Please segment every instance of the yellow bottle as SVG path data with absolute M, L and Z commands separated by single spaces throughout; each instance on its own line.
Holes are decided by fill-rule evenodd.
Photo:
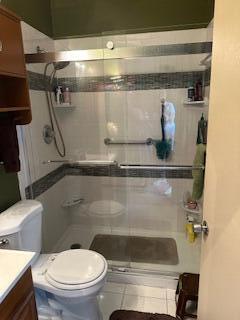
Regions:
M 187 238 L 189 242 L 190 243 L 194 243 L 196 238 L 195 232 L 194 234 L 193 224 L 192 222 L 188 222 L 186 225 L 186 230 Z

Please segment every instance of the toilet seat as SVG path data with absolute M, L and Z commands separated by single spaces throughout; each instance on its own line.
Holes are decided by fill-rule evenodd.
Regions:
M 56 288 L 63 290 L 79 290 L 93 286 L 104 278 L 106 274 L 106 261 L 103 256 L 96 252 L 90 250 L 79 249 L 75 250 L 69 250 L 59 253 L 47 268 L 45 275 L 47 282 Z

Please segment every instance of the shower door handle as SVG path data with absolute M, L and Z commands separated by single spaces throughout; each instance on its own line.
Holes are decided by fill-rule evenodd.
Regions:
M 1 40 L 0 41 L 0 52 L 4 51 L 3 50 L 3 44 Z
M 204 222 L 201 224 L 193 224 L 193 231 L 195 234 L 199 234 L 203 233 L 204 235 L 208 235 L 209 231 L 209 229 L 208 225 L 206 221 L 202 221 Z

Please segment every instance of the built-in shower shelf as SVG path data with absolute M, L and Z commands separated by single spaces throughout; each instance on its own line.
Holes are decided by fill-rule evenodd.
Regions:
M 181 200 L 181 205 L 185 212 L 186 211 L 188 213 L 194 214 L 198 215 L 201 214 L 202 210 L 202 207 L 200 203 L 198 201 L 197 203 L 197 207 L 194 209 L 189 208 L 188 205 L 188 199 L 192 198 L 191 197 L 191 195 L 189 191 L 185 192 L 184 191 L 182 202 Z
M 67 110 L 71 110 L 71 111 L 75 109 L 77 107 L 75 106 L 66 104 L 62 104 L 60 105 L 54 105 L 55 110 L 56 109 Z
M 66 200 L 62 203 L 62 207 L 64 208 L 68 208 L 76 206 L 81 204 L 85 201 L 84 200 L 83 198 L 75 198 L 74 196 L 74 198 L 67 200 Z
M 190 106 L 203 107 L 207 104 L 205 100 L 201 101 L 184 101 L 183 104 L 187 106 Z
M 199 205 L 201 204 L 198 204 L 196 209 L 189 209 L 183 202 L 182 207 L 186 212 L 193 214 L 197 214 L 197 215 L 201 214 L 202 210 L 201 206 Z

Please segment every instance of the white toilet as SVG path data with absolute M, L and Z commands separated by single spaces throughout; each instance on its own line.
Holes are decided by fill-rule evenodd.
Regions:
M 42 216 L 43 208 L 40 202 L 33 200 L 26 200 L 19 202 L 3 212 L 0 216 L 0 240 L 5 240 L 0 248 L 33 251 L 38 253 L 32 267 L 34 287 L 42 290 L 49 299 L 49 302 L 53 309 L 58 310 L 59 317 L 48 319 L 66 319 L 97 320 L 102 319 L 97 300 L 97 296 L 105 284 L 107 271 L 107 262 L 103 256 L 93 251 L 80 249 L 74 250 L 69 250 L 56 254 L 40 254 L 42 238 Z

